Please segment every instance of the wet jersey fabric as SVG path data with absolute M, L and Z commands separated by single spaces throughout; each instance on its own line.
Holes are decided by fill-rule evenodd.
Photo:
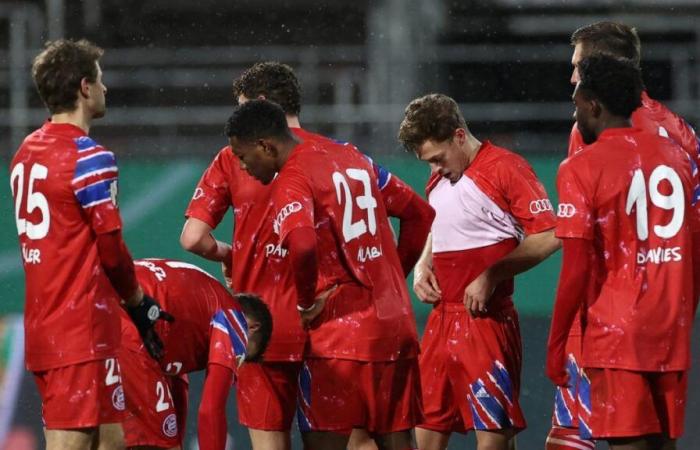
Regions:
M 273 214 L 271 202 L 271 186 L 265 186 L 242 169 L 231 148 L 227 146 L 220 151 L 199 182 L 186 212 L 186 216 L 196 218 L 215 228 L 223 218 L 228 208 L 232 206 L 235 224 L 232 238 L 233 260 L 232 281 L 234 291 L 257 293 L 269 305 L 271 313 L 275 320 L 271 340 L 265 355 L 266 361 L 301 361 L 306 340 L 306 334 L 302 328 L 296 306 L 296 296 L 293 275 L 290 269 L 286 248 L 279 244 L 277 236 L 273 232 Z M 410 200 L 412 191 L 405 183 L 377 164 L 372 162 L 372 169 L 389 211 L 400 211 Z M 334 143 L 331 139 L 294 127 L 293 132 L 302 141 L 313 140 Z M 344 151 L 354 147 L 347 143 L 338 147 Z
M 697 229 L 697 169 L 692 159 L 671 140 L 638 129 L 622 128 L 605 130 L 594 144 L 561 163 L 557 179 L 559 196 L 557 237 L 590 239 L 595 247 L 602 283 L 583 310 L 581 321 L 583 336 L 581 366 L 598 367 L 645 371 L 666 371 L 687 369 L 689 365 L 689 340 L 693 318 L 692 231 Z
M 164 356 L 159 362 L 163 371 L 169 375 L 177 375 L 206 369 L 207 364 L 218 364 L 231 369 L 236 374 L 240 359 L 244 358 L 247 343 L 248 325 L 237 301 L 215 278 L 195 265 L 178 261 L 158 259 L 135 260 L 136 276 L 145 293 L 157 299 L 163 308 L 175 317 L 175 321 L 171 323 L 159 321 L 155 327 L 164 345 Z M 122 319 L 123 346 L 137 352 L 143 345 L 135 327 L 124 312 Z
M 426 189 L 430 205 L 437 211 L 432 228 L 433 265 L 442 293 L 442 301 L 462 303 L 465 288 L 483 271 L 512 251 L 526 235 L 542 232 L 554 227 L 555 219 L 547 193 L 529 164 L 519 155 L 484 141 L 473 162 L 455 184 L 435 173 L 430 178 Z M 489 301 L 489 310 L 495 311 L 512 308 L 513 278 L 500 283 Z
M 114 154 L 91 139 L 81 128 L 68 124 L 55 124 L 49 121 L 26 138 L 14 156 L 10 165 L 12 194 L 26 283 L 25 310 L 25 356 L 27 368 L 33 371 L 50 369 L 114 356 L 119 343 L 119 299 L 102 268 L 96 243 L 97 235 L 119 230 L 121 225 L 117 202 L 118 169 Z
M 351 145 L 328 141 L 306 140 L 295 147 L 272 185 L 274 211 L 273 230 L 282 246 L 291 231 L 297 228 L 309 227 L 315 229 L 318 243 L 317 251 L 319 272 L 316 292 L 320 293 L 334 286 L 338 286 L 326 303 L 324 310 L 309 331 L 309 343 L 306 356 L 371 361 L 387 361 L 417 356 L 418 348 L 414 316 L 386 211 L 371 162 Z

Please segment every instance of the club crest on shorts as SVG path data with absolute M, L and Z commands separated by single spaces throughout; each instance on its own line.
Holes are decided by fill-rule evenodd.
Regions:
M 173 412 L 164 419 L 162 426 L 162 431 L 164 435 L 171 438 L 176 436 L 178 431 L 177 424 L 176 416 Z
M 125 403 L 123 387 L 120 385 L 115 388 L 112 394 L 112 402 L 115 409 L 119 411 L 125 411 Z

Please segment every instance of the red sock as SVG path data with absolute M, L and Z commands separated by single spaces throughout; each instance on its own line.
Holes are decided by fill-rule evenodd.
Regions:
M 546 440 L 545 450 L 593 450 L 595 447 L 595 442 L 591 440 L 581 438 L 577 428 L 566 428 L 553 426 Z

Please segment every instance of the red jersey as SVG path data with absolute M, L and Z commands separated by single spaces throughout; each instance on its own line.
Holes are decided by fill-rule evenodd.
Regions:
M 280 245 L 272 227 L 274 218 L 271 202 L 271 186 L 264 186 L 240 167 L 240 163 L 228 145 L 220 151 L 199 182 L 186 212 L 186 216 L 202 220 L 214 229 L 219 224 L 229 207 L 233 205 L 234 225 L 232 241 L 232 283 L 234 291 L 257 293 L 268 304 L 275 321 L 272 336 L 264 358 L 268 361 L 296 361 L 301 360 L 306 340 L 306 332 L 302 329 L 297 309 L 293 275 L 290 269 L 286 249 Z M 410 187 L 380 166 L 373 164 L 373 169 L 389 212 L 402 210 L 413 195 Z M 292 128 L 295 135 L 302 140 L 318 140 L 333 142 L 327 138 L 298 128 Z
M 444 302 L 462 303 L 466 287 L 486 269 L 512 251 L 527 234 L 534 234 L 554 228 L 555 218 L 545 189 L 526 160 L 519 155 L 484 141 L 473 162 L 455 184 L 436 173 L 432 174 L 426 189 L 429 202 L 437 214 L 432 226 L 432 242 L 433 264 Z M 499 283 L 489 301 L 489 312 L 513 307 L 512 298 L 514 283 L 512 278 Z
M 45 370 L 114 356 L 119 343 L 118 298 L 102 268 L 96 244 L 96 235 L 121 229 L 121 221 L 116 201 L 118 170 L 114 154 L 98 144 L 75 125 L 46 123 L 28 136 L 15 154 L 10 166 L 15 215 L 22 254 L 26 285 L 25 310 L 25 356 L 27 368 L 32 371 Z
M 600 288 L 589 298 L 582 315 L 583 367 L 603 367 L 645 371 L 686 370 L 689 365 L 689 341 L 693 319 L 692 232 L 697 226 L 695 203 L 696 169 L 690 157 L 670 140 L 638 129 L 624 128 L 605 130 L 595 142 L 561 164 L 557 180 L 559 197 L 557 237 L 592 239 L 602 275 Z
M 155 324 L 156 330 L 164 345 L 164 356 L 159 362 L 166 374 L 174 375 L 203 370 L 211 363 L 222 365 L 236 372 L 240 358 L 244 358 L 247 344 L 248 325 L 237 301 L 214 277 L 198 267 L 184 262 L 161 259 L 145 259 L 134 261 L 137 279 L 146 294 L 158 299 L 162 307 L 177 318 L 171 323 L 160 321 Z M 121 316 L 123 345 L 134 350 L 142 349 L 143 344 L 136 328 L 125 311 Z
M 633 126 L 651 133 L 672 139 L 686 151 L 697 164 L 700 159 L 700 143 L 693 128 L 682 118 L 671 111 L 661 103 L 649 97 L 644 90 L 641 96 L 641 106 L 634 111 L 631 117 Z M 585 147 L 585 145 L 575 122 L 570 134 L 568 156 L 575 154 Z
M 319 271 L 316 292 L 319 293 L 333 286 L 338 286 L 327 301 L 324 311 L 310 331 L 307 356 L 370 361 L 386 361 L 417 356 L 418 349 L 415 321 L 387 215 L 371 162 L 352 146 L 324 140 L 306 140 L 295 147 L 273 183 L 274 231 L 282 245 L 292 229 L 303 227 L 315 227 L 318 245 L 317 250 Z

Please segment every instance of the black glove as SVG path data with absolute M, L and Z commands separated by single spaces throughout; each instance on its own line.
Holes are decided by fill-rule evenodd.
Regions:
M 174 322 L 174 317 L 162 309 L 156 300 L 145 294 L 139 305 L 127 308 L 127 312 L 138 330 L 141 337 L 147 350 L 152 357 L 157 360 L 162 358 L 163 344 L 153 327 L 156 321 L 160 319 L 170 322 Z

